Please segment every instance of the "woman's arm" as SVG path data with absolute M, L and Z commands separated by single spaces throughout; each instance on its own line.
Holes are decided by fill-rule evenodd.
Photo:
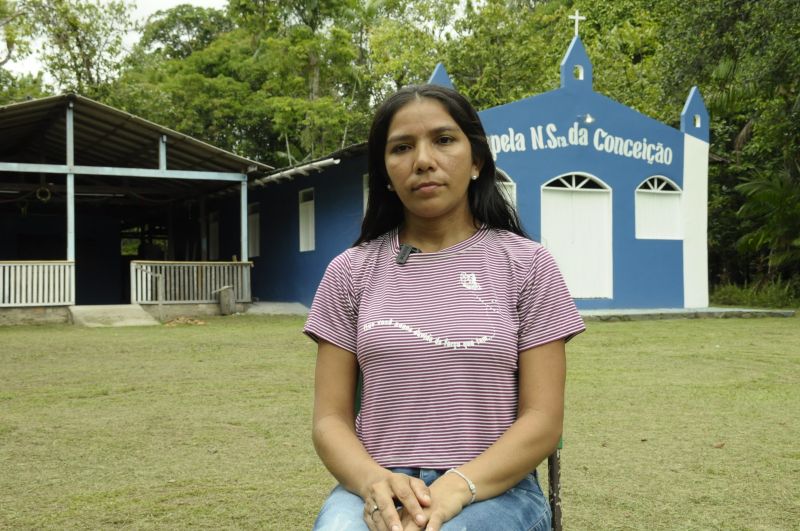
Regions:
M 382 467 L 370 457 L 356 435 L 355 428 L 354 396 L 357 382 L 358 368 L 355 354 L 320 339 L 315 374 L 315 390 L 312 437 L 317 453 L 327 468 L 344 488 L 361 496 L 365 501 L 365 519 L 370 529 L 401 529 L 400 517 L 395 507 L 394 499 L 398 499 L 409 514 L 417 516 L 417 523 L 424 524 L 426 520 L 421 507 L 421 503 L 426 505 L 430 498 L 428 489 L 420 479 L 394 473 Z M 374 504 L 378 506 L 380 515 L 372 513 L 371 508 Z
M 519 402 L 517 419 L 497 441 L 479 456 L 458 468 L 476 486 L 476 501 L 491 498 L 503 493 L 520 481 L 554 450 L 562 432 L 566 365 L 564 340 L 558 340 L 521 352 L 519 358 Z M 466 481 L 456 474 L 446 474 L 431 485 L 432 505 L 425 511 L 429 516 L 428 531 L 438 531 L 442 524 L 456 515 L 469 503 L 472 496 Z

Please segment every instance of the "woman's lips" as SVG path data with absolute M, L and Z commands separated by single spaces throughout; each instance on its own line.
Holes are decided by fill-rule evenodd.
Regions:
M 442 185 L 435 183 L 424 183 L 414 188 L 414 191 L 419 192 L 428 193 L 433 191 Z

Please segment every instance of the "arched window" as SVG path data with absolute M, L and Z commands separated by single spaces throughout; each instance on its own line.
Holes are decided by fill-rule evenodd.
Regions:
M 680 192 L 679 187 L 673 182 L 667 178 L 662 176 L 654 176 L 645 180 L 637 189 L 641 191 L 654 192 Z
M 609 187 L 601 181 L 589 175 L 581 174 L 569 174 L 564 176 L 556 177 L 544 185 L 545 188 L 559 189 L 584 190 L 601 190 L 608 191 Z
M 663 176 L 651 176 L 643 181 L 636 190 L 635 203 L 635 230 L 637 239 L 678 240 L 683 239 L 683 228 L 681 220 L 681 206 L 682 194 L 680 188 L 671 180 Z

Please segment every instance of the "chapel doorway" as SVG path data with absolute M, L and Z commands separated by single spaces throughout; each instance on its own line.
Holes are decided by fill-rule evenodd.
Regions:
M 543 185 L 541 195 L 541 234 L 542 242 L 554 256 L 564 276 L 572 297 L 578 299 L 613 298 L 612 200 L 611 189 L 604 182 L 590 175 L 573 173 L 554 178 Z

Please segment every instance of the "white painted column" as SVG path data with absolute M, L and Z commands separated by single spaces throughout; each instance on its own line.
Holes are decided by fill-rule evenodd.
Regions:
M 71 285 L 69 297 L 72 304 L 75 304 L 76 298 L 75 259 L 75 201 L 74 174 L 72 170 L 75 164 L 74 155 L 74 103 L 69 101 L 66 112 L 66 155 L 68 170 L 66 177 L 67 193 L 67 260 L 74 263 L 71 269 L 71 277 L 70 281 Z
M 244 262 L 248 260 L 248 183 L 246 178 L 241 184 L 240 205 L 241 243 L 240 241 L 241 249 L 241 256 L 240 260 Z
M 709 306 L 707 222 L 708 212 L 708 165 L 709 143 L 684 133 L 684 159 L 683 222 L 684 231 L 683 248 L 684 308 L 704 308 Z
M 167 247 L 165 257 L 168 260 L 174 260 L 175 242 L 173 227 L 173 210 L 176 206 L 174 204 L 169 206 L 168 221 L 168 236 Z M 159 170 L 167 170 L 167 135 L 160 135 L 158 143 L 159 161 Z
M 74 177 L 74 174 L 67 174 L 67 247 L 67 261 L 75 261 L 75 208 L 74 204 L 75 200 Z
M 67 260 L 74 261 L 75 257 L 75 244 L 74 240 L 75 232 L 74 189 L 74 175 L 71 171 L 74 164 L 74 114 L 73 103 L 71 102 L 67 106 L 66 125 L 66 162 L 70 173 L 67 174 Z

